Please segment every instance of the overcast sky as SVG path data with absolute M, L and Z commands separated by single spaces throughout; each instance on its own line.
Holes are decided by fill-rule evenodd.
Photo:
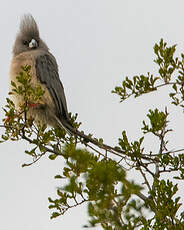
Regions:
M 168 103 L 167 89 L 163 89 L 158 92 L 143 96 L 137 99 L 130 99 L 123 103 L 119 104 L 119 98 L 110 92 L 116 85 L 120 84 L 123 77 L 149 72 L 156 73 L 157 68 L 153 61 L 153 45 L 162 38 L 171 45 L 178 44 L 178 54 L 184 51 L 184 1 L 180 0 L 156 0 L 152 1 L 144 0 L 76 0 L 40 1 L 36 0 L 28 1 L 19 0 L 13 1 L 7 0 L 1 2 L 0 26 L 1 30 L 0 41 L 1 51 L 0 55 L 1 65 L 1 84 L 0 94 L 1 108 L 5 103 L 5 99 L 8 95 L 9 85 L 9 68 L 12 55 L 12 48 L 19 26 L 21 16 L 26 13 L 31 13 L 35 18 L 40 29 L 40 34 L 56 58 L 59 66 L 60 75 L 65 88 L 69 111 L 79 114 L 79 119 L 83 124 L 81 128 L 87 133 L 94 133 L 96 137 L 101 137 L 110 145 L 116 144 L 122 130 L 126 130 L 131 141 L 141 136 L 141 122 L 146 116 L 148 109 L 157 107 L 163 110 Z M 50 214 L 48 208 L 48 196 L 54 197 L 59 182 L 54 180 L 54 176 L 60 172 L 62 160 L 51 161 L 46 157 L 31 167 L 21 168 L 22 164 L 31 160 L 24 154 L 25 146 L 24 142 L 12 143 L 8 142 L 0 145 L 0 179 L 1 183 L 0 196 L 0 228 L 7 230 L 25 230 L 42 229 L 46 230 L 73 229 L 82 229 L 82 225 L 87 223 L 87 218 L 85 206 L 70 211 L 64 216 L 53 220 L 49 219 Z M 182 111 L 178 109 L 176 116 L 174 107 L 169 105 L 170 119 L 176 133 L 171 135 L 170 146 L 183 147 L 183 128 L 184 120 Z M 4 118 L 4 112 L 0 109 L 0 117 Z M 147 144 L 148 146 L 152 144 L 151 140 Z M 134 174 L 128 175 L 133 178 Z

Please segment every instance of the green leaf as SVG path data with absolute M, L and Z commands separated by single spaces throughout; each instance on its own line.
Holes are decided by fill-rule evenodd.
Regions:
M 51 160 L 55 160 L 57 156 L 56 154 L 52 154 L 50 155 L 49 156 L 50 161 Z

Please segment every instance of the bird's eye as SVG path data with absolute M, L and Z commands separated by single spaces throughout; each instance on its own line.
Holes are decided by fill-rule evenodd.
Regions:
M 25 39 L 23 42 L 24 45 L 28 45 L 29 44 Z

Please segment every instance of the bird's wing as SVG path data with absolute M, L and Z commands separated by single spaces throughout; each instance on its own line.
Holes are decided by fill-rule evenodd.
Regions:
M 56 110 L 57 116 L 60 119 L 64 119 L 69 120 L 69 118 L 66 101 L 63 85 L 62 84 L 59 77 L 57 64 L 55 58 L 50 53 L 46 53 L 36 57 L 35 64 L 37 78 L 39 79 L 41 83 L 45 85 L 49 92 L 54 102 Z

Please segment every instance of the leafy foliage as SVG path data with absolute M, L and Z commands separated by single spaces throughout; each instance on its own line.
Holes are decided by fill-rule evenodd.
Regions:
M 28 118 L 26 115 L 30 108 L 30 102 L 40 103 L 42 97 L 44 94 L 41 84 L 36 86 L 32 84 L 29 66 L 25 66 L 17 77 L 17 82 L 11 82 L 13 95 L 24 97 L 24 103 L 17 109 L 11 99 L 7 98 L 7 104 L 4 109 L 6 118 L 3 126 L 5 130 L 0 142 L 8 141 L 19 141 L 23 139 L 31 144 L 31 148 L 24 151 L 33 159 L 29 164 L 23 164 L 23 166 L 29 166 L 33 164 L 42 157 L 47 155 L 50 160 L 56 160 L 60 156 L 63 160 L 63 166 L 61 169 L 61 174 L 54 176 L 59 184 L 57 191 L 56 198 L 49 197 L 49 208 L 52 212 L 51 219 L 64 215 L 69 210 L 86 203 L 88 207 L 89 224 L 84 227 L 101 225 L 102 228 L 107 230 L 132 229 L 151 230 L 178 229 L 184 229 L 184 212 L 182 213 L 182 207 L 181 198 L 178 194 L 179 187 L 175 180 L 180 181 L 184 179 L 184 149 L 177 149 L 173 150 L 168 148 L 167 134 L 172 131 L 168 126 L 168 120 L 169 114 L 166 107 L 165 111 L 160 111 L 156 108 L 148 111 L 147 118 L 142 123 L 142 135 L 139 139 L 130 142 L 125 130 L 122 131 L 122 135 L 117 141 L 117 146 L 112 147 L 103 144 L 103 139 L 97 139 L 91 144 L 80 138 L 70 136 L 63 130 L 57 127 L 47 127 L 47 125 L 35 124 L 34 118 Z M 170 47 L 162 40 L 154 46 L 154 50 L 156 57 L 155 62 L 158 66 L 158 76 L 149 73 L 136 76 L 132 78 L 127 77 L 122 82 L 121 86 L 117 86 L 112 92 L 120 97 L 121 102 L 132 96 L 137 97 L 150 92 L 158 90 L 161 87 L 170 86 L 170 90 L 169 94 L 172 104 L 178 106 L 184 107 L 184 70 L 183 63 L 184 55 L 181 55 L 181 59 L 175 56 L 176 45 Z M 144 146 L 147 134 L 158 139 L 158 151 L 146 150 Z M 135 170 L 142 181 L 141 184 L 127 179 L 127 170 Z M 74 127 L 79 128 L 81 123 L 77 122 L 77 114 L 72 116 L 70 113 L 72 123 Z M 164 179 L 166 174 L 170 173 L 170 180 Z M 85 148 L 80 148 L 82 144 Z

